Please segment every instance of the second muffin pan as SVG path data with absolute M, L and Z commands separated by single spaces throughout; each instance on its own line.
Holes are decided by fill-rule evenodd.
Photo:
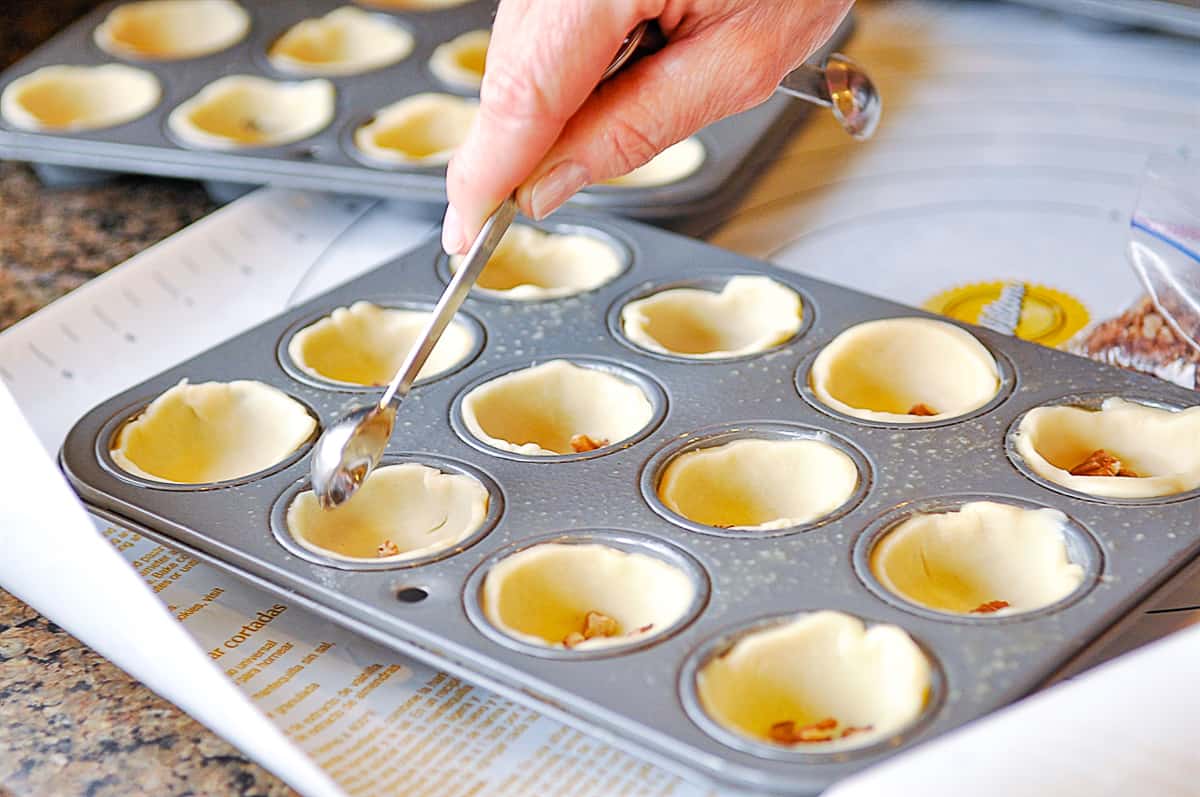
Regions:
M 568 297 L 527 301 L 477 290 L 459 318 L 474 340 L 454 367 L 418 385 L 401 406 L 386 465 L 421 466 L 461 478 L 470 513 L 435 512 L 436 500 L 389 526 L 404 508 L 386 497 L 359 513 L 342 554 L 329 555 L 290 536 L 288 510 L 308 487 L 309 441 L 275 465 L 227 482 L 191 485 L 149 480 L 122 471 L 109 452 L 126 423 L 178 382 L 259 380 L 292 398 L 324 427 L 362 397 L 362 388 L 315 377 L 289 361 L 291 336 L 335 310 L 364 300 L 386 308 L 426 309 L 449 271 L 436 240 L 101 404 L 80 420 L 64 444 L 61 464 L 89 505 L 172 546 L 192 552 L 402 651 L 489 687 L 660 764 L 728 789 L 811 795 L 859 769 L 999 708 L 1038 687 L 1192 558 L 1200 547 L 1196 491 L 1136 502 L 1075 493 L 1033 475 L 1012 445 L 1010 431 L 1031 408 L 1065 403 L 1095 408 L 1108 396 L 1177 409 L 1200 404 L 1193 392 L 984 330 L 937 321 L 891 325 L 873 346 L 917 346 L 929 323 L 947 325 L 950 344 L 969 343 L 972 378 L 991 372 L 995 396 L 974 396 L 953 412 L 924 388 L 945 378 L 934 363 L 877 357 L 870 373 L 825 368 L 830 395 L 918 420 L 860 417 L 829 409 L 808 385 L 817 355 L 846 330 L 877 319 L 934 317 L 628 221 L 563 215 L 539 230 L 589 234 L 613 246 L 624 267 L 600 285 Z M 799 296 L 803 316 L 789 338 L 762 340 L 763 351 L 715 360 L 650 352 L 621 334 L 621 309 L 656 290 L 687 286 L 717 292 L 737 275 L 766 276 Z M 484 433 L 539 445 L 504 449 L 476 437 L 462 410 L 471 392 L 514 374 L 536 379 L 540 389 L 522 391 L 521 421 L 490 417 L 486 398 L 474 409 Z M 992 568 L 976 554 L 996 550 L 995 528 L 1011 515 L 1029 521 L 1012 536 L 1040 549 L 1030 560 L 997 554 Z M 443 490 L 443 478 L 412 467 L 396 476 L 398 490 Z M 1140 451 L 1119 452 L 1150 475 L 1171 465 Z M 914 544 L 928 550 L 935 585 L 910 564 Z M 1007 583 L 1032 569 L 1054 575 L 1057 585 Z M 560 382 L 581 369 L 596 377 L 582 392 Z M 319 521 L 309 527 L 309 542 L 335 544 Z M 925 529 L 908 522 L 916 516 L 956 512 Z M 1045 547 L 1047 520 L 1059 525 L 1063 544 Z M 674 463 L 681 463 L 670 496 L 658 494 Z M 786 449 L 788 467 L 773 467 L 762 458 Z M 448 549 L 427 548 L 440 534 L 456 540 Z M 765 673 L 748 692 L 742 686 L 747 672 Z M 922 420 L 921 402 L 942 415 Z
M 272 184 L 306 189 L 399 198 L 427 206 L 432 214 L 445 199 L 445 157 L 416 157 L 405 163 L 383 160 L 364 151 L 355 134 L 381 111 L 401 100 L 430 92 L 468 100 L 478 97 L 477 88 L 456 79 L 433 59 L 438 47 L 473 31 L 490 29 L 495 2 L 478 0 L 423 11 L 422 4 L 338 2 L 334 0 L 258 0 L 240 5 L 250 26 L 235 43 L 211 53 L 175 60 L 141 57 L 126 51 L 109 52 L 97 44 L 95 33 L 119 2 L 106 3 L 0 74 L 0 92 L 45 66 L 89 67 L 114 63 L 133 76 L 107 81 L 104 93 L 109 108 L 103 112 L 118 124 L 85 130 L 29 130 L 12 118 L 0 118 L 0 157 L 85 169 L 143 173 L 235 184 Z M 576 196 L 570 204 L 684 228 L 698 216 L 709 217 L 736 200 L 812 106 L 779 95 L 760 106 L 706 128 L 693 138 L 703 147 L 703 161 L 688 177 L 658 185 L 598 185 Z M 411 49 L 401 60 L 354 75 L 298 73 L 272 64 L 267 52 L 292 26 L 349 6 L 411 35 Z M 324 123 L 325 111 L 302 120 L 287 110 L 287 104 L 254 99 L 254 107 L 278 106 L 267 123 L 234 119 L 222 124 L 224 132 L 260 145 L 216 148 L 209 137 L 180 129 L 172 113 L 216 81 L 231 76 L 246 76 L 287 84 L 316 80 L 307 93 L 323 103 L 331 94 L 330 121 Z M 853 24 L 849 18 L 813 59 L 821 60 L 848 40 Z M 140 96 L 127 99 L 128 112 L 112 110 L 118 94 L 132 91 L 135 82 Z M 262 144 L 286 133 L 287 143 Z M 255 93 L 262 87 L 237 89 Z

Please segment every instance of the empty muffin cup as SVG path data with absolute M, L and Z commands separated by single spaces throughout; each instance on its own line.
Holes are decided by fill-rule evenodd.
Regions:
M 373 470 L 356 492 L 353 500 L 331 510 L 323 509 L 312 490 L 300 491 L 287 506 L 285 518 L 286 531 L 297 546 L 320 557 L 347 563 L 397 564 L 432 559 L 458 549 L 483 527 L 489 515 L 490 490 L 478 479 L 464 473 L 449 473 L 418 462 L 406 462 L 401 464 L 386 464 Z
M 138 415 L 120 427 L 109 451 L 113 463 L 125 472 L 152 481 L 181 484 L 202 484 L 235 480 L 267 469 L 289 458 L 314 436 L 318 425 L 307 408 L 281 391 L 261 382 L 244 380 L 190 384 L 185 380 L 158 396 Z
M 334 117 L 335 91 L 332 83 L 321 78 L 300 82 L 280 82 L 252 75 L 231 75 L 212 82 L 194 96 L 175 108 L 168 117 L 168 128 L 180 142 L 196 147 L 227 150 L 240 148 L 277 146 L 308 138 L 328 126 Z
M 580 540 L 538 543 L 502 557 L 484 569 L 479 591 L 479 602 L 484 621 L 506 637 L 536 648 L 577 650 L 583 652 L 642 644 L 676 627 L 697 608 L 696 572 L 689 573 L 680 563 L 655 554 L 599 541 L 591 542 Z
M 359 301 L 348 307 L 336 308 L 328 315 L 302 328 L 287 343 L 287 356 L 300 371 L 315 378 L 348 385 L 379 386 L 387 384 L 398 370 L 427 324 L 431 313 L 425 310 L 382 307 L 366 301 Z M 477 331 L 457 318 L 449 324 L 419 374 L 418 379 L 427 380 L 451 371 L 471 357 L 478 347 Z
M 272 44 L 268 52 L 268 60 L 275 69 L 292 74 L 344 76 L 360 74 L 399 62 L 410 54 L 414 45 L 413 35 L 394 20 L 345 5 L 321 17 L 303 20 L 291 27 Z
M 368 122 L 360 126 L 354 133 L 354 144 L 361 153 L 378 162 L 393 165 L 421 166 L 442 165 L 448 162 L 452 154 L 464 140 L 478 110 L 478 102 L 448 94 L 428 92 L 411 96 L 378 110 Z
M 552 360 L 541 364 L 509 372 L 484 382 L 466 392 L 459 403 L 459 414 L 469 438 L 498 450 L 526 456 L 580 455 L 618 445 L 644 432 L 655 418 L 656 408 L 642 385 L 611 368 L 579 365 L 566 360 Z
M 646 188 L 657 187 L 679 182 L 697 172 L 706 159 L 705 146 L 695 137 L 685 139 L 668 147 L 645 164 L 624 175 L 606 180 L 599 185 L 617 188 Z
M 719 291 L 696 287 L 678 287 L 665 289 L 628 303 L 621 310 L 621 329 L 625 337 L 636 346 L 657 353 L 692 359 L 710 359 L 745 356 L 765 351 L 790 340 L 801 329 L 803 308 L 800 297 L 795 291 L 768 277 L 742 275 L 729 278 Z
M 563 232 L 545 231 L 523 224 L 513 224 L 505 234 L 477 280 L 476 288 L 500 298 L 523 301 L 557 299 L 593 290 L 615 279 L 625 268 L 625 258 L 614 246 L 597 236 L 581 232 Z M 465 259 L 458 255 L 449 258 L 449 269 L 453 274 Z
M 966 415 L 990 403 L 999 393 L 1002 383 L 1001 370 L 991 352 L 971 334 L 952 324 L 929 318 L 888 318 L 859 324 L 840 333 L 816 356 L 809 371 L 808 384 L 817 403 L 845 415 L 871 421 L 893 423 L 937 422 Z
M 490 30 L 475 30 L 463 34 L 438 46 L 434 51 L 429 62 L 430 71 L 442 82 L 455 87 L 468 90 L 479 90 L 485 69 L 487 51 L 490 41 Z
M 241 6 L 231 0 L 144 0 L 117 5 L 94 31 L 93 39 L 101 49 L 117 57 L 162 61 L 187 59 L 213 54 L 233 46 L 245 38 L 251 26 L 250 16 Z
M 1022 415 L 1010 435 L 1010 457 L 1014 451 L 1033 474 L 1050 483 L 1082 494 L 1113 499 L 1147 499 L 1189 492 L 1200 487 L 1200 406 L 1180 409 L 1153 406 L 1111 396 L 1095 407 L 1065 405 L 1037 407 Z
M 762 623 L 735 637 L 734 642 L 712 651 L 694 672 L 694 690 L 702 714 L 697 718 L 739 747 L 769 745 L 805 753 L 825 753 L 865 747 L 892 737 L 912 725 L 920 717 L 929 702 L 933 684 L 933 668 L 924 652 L 901 627 L 889 625 L 865 626 L 861 619 L 834 611 L 817 611 L 780 622 Z
M 861 479 L 857 463 L 841 449 L 820 438 L 763 438 L 747 437 L 716 445 L 689 450 L 670 458 L 657 484 L 657 494 L 664 507 L 684 518 L 706 526 L 739 531 L 757 531 L 790 528 L 819 521 L 847 503 L 856 492 Z
M 127 123 L 145 115 L 160 102 L 161 87 L 154 75 L 144 70 L 118 64 L 107 64 L 99 66 L 46 66 L 12 81 L 0 95 L 0 114 L 8 123 L 25 130 L 66 132 L 101 129 Z
M 1031 508 L 981 499 L 942 511 L 913 511 L 887 529 L 872 545 L 869 555 L 870 572 L 884 589 L 906 601 L 933 611 L 975 617 L 995 617 L 1034 611 L 1058 603 L 1079 589 L 1085 578 L 1085 568 L 1071 559 L 1067 543 L 1068 517 L 1052 508 Z

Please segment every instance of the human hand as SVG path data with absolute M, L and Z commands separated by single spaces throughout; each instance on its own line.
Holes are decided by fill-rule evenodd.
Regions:
M 487 217 L 515 188 L 522 212 L 541 220 L 584 186 L 628 173 L 667 147 L 715 121 L 757 105 L 771 96 L 781 79 L 813 53 L 832 34 L 853 0 L 501 0 L 491 35 L 478 115 L 465 141 L 452 158 L 447 173 L 448 208 L 443 228 L 443 245 L 449 253 L 464 253 Z M 656 19 L 668 39 L 666 46 L 597 87 L 600 78 L 629 31 L 645 19 Z

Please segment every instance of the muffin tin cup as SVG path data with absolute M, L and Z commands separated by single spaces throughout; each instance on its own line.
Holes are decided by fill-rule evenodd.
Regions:
M 648 649 L 665 642 L 691 624 L 703 610 L 709 599 L 711 587 L 707 572 L 698 560 L 683 549 L 659 539 L 635 532 L 607 529 L 575 530 L 530 538 L 495 552 L 474 569 L 466 581 L 463 592 L 463 606 L 471 622 L 487 638 L 506 647 L 527 655 L 559 661 L 579 661 L 619 657 Z M 534 644 L 509 635 L 492 623 L 484 613 L 481 596 L 486 578 L 491 569 L 508 557 L 545 543 L 574 545 L 599 544 L 627 552 L 648 555 L 679 569 L 688 577 L 694 590 L 693 599 L 684 614 L 670 626 L 656 633 L 635 639 L 629 643 L 595 648 L 569 649 Z
M 1005 354 L 983 341 L 979 341 L 994 358 L 999 374 L 999 384 L 996 394 L 984 404 L 965 413 L 951 417 L 929 421 L 897 422 L 863 418 L 846 414 L 826 404 L 815 394 L 810 381 L 810 373 L 816 359 L 824 349 L 832 341 L 832 337 L 823 342 L 820 347 L 808 353 L 801 361 L 794 375 L 795 388 L 803 399 L 813 408 L 826 415 L 851 424 L 875 428 L 920 430 L 933 429 L 954 425 L 988 414 L 1005 402 L 1017 387 L 1017 374 L 1013 363 Z M 961 324 L 954 324 L 974 334 L 974 331 Z M 914 317 L 921 316 L 915 311 L 907 315 Z M 950 323 L 955 323 L 944 319 L 938 319 Z
M 133 486 L 171 492 L 190 492 L 218 490 L 238 487 L 260 481 L 289 468 L 305 457 L 323 430 L 319 416 L 310 405 L 291 393 L 287 396 L 300 404 L 317 424 L 313 433 L 297 449 L 267 468 L 233 479 L 212 482 L 184 483 L 161 481 L 146 478 L 125 470 L 116 463 L 111 454 L 112 448 L 122 427 L 139 417 L 158 395 L 144 398 L 127 406 L 113 415 L 103 426 L 95 441 L 95 457 L 102 468 L 121 481 Z
M 1067 395 L 1143 396 L 1170 407 L 1197 404 L 1192 391 L 980 329 L 970 329 L 1002 363 L 1010 393 L 987 409 L 937 425 L 867 423 L 817 410 L 796 392 L 797 367 L 810 348 L 863 321 L 923 313 L 628 221 L 563 213 L 555 223 L 594 229 L 629 246 L 628 269 L 610 283 L 566 300 L 517 303 L 470 295 L 463 307 L 487 331 L 483 349 L 461 370 L 421 385 L 403 403 L 386 459 L 465 469 L 493 488 L 491 530 L 433 561 L 383 562 L 366 569 L 292 550 L 278 534 L 287 497 L 304 487 L 310 463 L 304 452 L 233 485 L 172 485 L 137 481 L 104 462 L 116 426 L 182 378 L 195 382 L 254 376 L 302 402 L 325 427 L 363 396 L 298 378 L 281 363 L 278 346 L 301 324 L 362 298 L 399 296 L 419 303 L 444 287 L 436 267 L 442 250 L 434 235 L 411 251 L 102 403 L 79 420 L 65 440 L 60 463 L 73 486 L 96 511 L 218 565 L 404 652 L 600 736 L 634 754 L 725 791 L 814 795 L 866 766 L 991 712 L 1040 687 L 1200 552 L 1196 497 L 1126 507 L 1046 489 L 1017 470 L 1005 452 L 1005 434 L 1020 413 Z M 886 743 L 823 753 L 757 748 L 713 732 L 687 703 L 691 680 L 708 647 L 760 621 L 826 608 L 902 628 L 922 645 L 940 673 L 925 716 Z M 1045 611 L 967 620 L 919 610 L 872 587 L 854 558 L 884 516 L 933 497 L 954 500 L 975 496 L 1053 507 L 1074 520 L 1099 552 L 1087 589 Z M 534 652 L 484 623 L 475 604 L 485 565 L 531 544 L 604 534 L 696 566 L 707 586 L 707 602 L 670 633 L 646 638 L 645 646 Z M 817 435 L 848 452 L 861 471 L 861 493 L 817 525 L 765 533 L 689 527 L 656 507 L 657 472 L 675 451 L 725 440 L 721 435 L 769 436 Z M 608 324 L 613 303 L 641 287 L 695 278 L 700 275 L 763 274 L 800 291 L 811 326 L 804 337 L 766 355 L 721 367 L 652 357 L 619 341 Z M 533 457 L 492 449 L 465 431 L 457 405 L 465 391 L 505 373 L 556 358 L 609 370 L 638 384 L 654 405 L 653 421 L 618 445 L 579 454 Z
M 681 669 L 678 682 L 679 699 L 687 715 L 702 731 L 728 747 L 761 758 L 795 763 L 801 765 L 860 762 L 864 765 L 902 744 L 925 729 L 938 715 L 946 698 L 947 679 L 938 659 L 929 646 L 915 637 L 911 637 L 930 665 L 930 687 L 923 710 L 909 725 L 890 736 L 866 745 L 823 752 L 801 747 L 790 747 L 757 740 L 727 728 L 707 713 L 699 697 L 697 682 L 700 671 L 711 661 L 729 651 L 736 643 L 750 635 L 788 623 L 811 613 L 806 611 L 766 616 L 724 630 L 708 638 L 687 656 Z M 869 628 L 882 623 L 853 614 Z
M 485 301 L 509 303 L 517 306 L 551 302 L 563 302 L 580 297 L 586 298 L 590 295 L 621 279 L 630 269 L 633 257 L 629 243 L 611 230 L 605 230 L 582 223 L 552 220 L 533 222 L 523 220 L 518 223 L 546 233 L 565 235 L 580 235 L 587 236 L 610 247 L 620 260 L 620 270 L 609 279 L 597 286 L 561 296 L 553 296 L 524 299 L 505 296 L 506 292 L 473 286 L 470 293 L 471 297 Z M 450 266 L 450 256 L 442 252 L 437 259 L 435 267 L 438 279 L 447 285 L 452 277 Z
M 801 289 L 778 277 L 773 276 L 776 282 L 795 292 L 800 299 L 802 310 L 799 328 L 787 339 L 760 351 L 724 357 L 699 357 L 648 349 L 632 341 L 625 333 L 621 314 L 627 305 L 664 291 L 681 288 L 689 288 L 718 292 L 735 276 L 760 276 L 747 274 L 730 273 L 726 274 L 711 274 L 687 279 L 660 281 L 642 285 L 622 295 L 610 306 L 607 316 L 608 329 L 615 339 L 640 354 L 660 360 L 694 365 L 725 364 L 750 360 L 771 354 L 794 344 L 805 336 L 816 321 L 816 310 L 812 301 Z
M 775 421 L 748 421 L 742 423 L 706 427 L 684 436 L 656 452 L 643 467 L 639 482 L 642 498 L 662 518 L 682 528 L 695 533 L 735 539 L 768 539 L 807 532 L 842 518 L 860 504 L 871 490 L 873 473 L 869 458 L 848 439 L 819 428 Z M 676 457 L 689 452 L 747 439 L 787 440 L 815 440 L 830 445 L 850 457 L 858 471 L 859 481 L 849 498 L 831 512 L 810 522 L 777 529 L 744 529 L 715 527 L 689 519 L 667 507 L 658 494 L 658 487 L 667 468 Z
M 347 383 L 318 376 L 302 369 L 291 357 L 288 348 L 296 334 L 330 315 L 334 310 L 349 305 L 336 305 L 296 320 L 280 338 L 275 352 L 280 366 L 293 379 L 322 389 L 350 393 L 379 393 L 383 386 Z M 467 354 L 457 363 L 448 369 L 429 377 L 419 379 L 413 384 L 414 389 L 445 379 L 463 370 L 473 363 L 485 346 L 487 336 L 485 327 L 476 317 L 464 310 L 458 310 L 452 323 L 461 323 L 469 329 L 473 336 L 473 343 Z M 409 297 L 402 299 L 389 296 L 368 297 L 362 299 L 385 309 L 408 310 L 424 312 L 432 312 L 436 304 L 436 297 Z
M 160 103 L 143 118 L 119 126 L 80 132 L 25 131 L 0 119 L 0 157 L 91 169 L 248 184 L 271 184 L 295 188 L 380 196 L 436 205 L 446 202 L 444 167 L 400 168 L 360 157 L 350 138 L 357 125 L 381 108 L 404 97 L 430 90 L 467 98 L 478 94 L 443 82 L 432 73 L 428 60 L 437 46 L 466 32 L 491 26 L 496 0 L 475 0 L 452 8 L 426 11 L 390 9 L 354 4 L 366 12 L 397 22 L 414 36 L 414 50 L 399 62 L 356 75 L 296 75 L 273 68 L 266 56 L 270 46 L 299 21 L 321 16 L 348 3 L 344 0 L 303 0 L 293 3 L 241 0 L 252 21 L 244 39 L 219 52 L 180 60 L 115 57 L 93 42 L 93 31 L 119 2 L 113 1 L 98 7 L 0 75 L 0 88 L 41 66 L 126 63 L 152 72 L 164 87 Z M 571 200 L 572 207 L 587 207 L 684 226 L 701 226 L 712 215 L 735 202 L 757 172 L 765 152 L 780 150 L 793 125 L 811 109 L 779 96 L 761 106 L 715 124 L 698 134 L 708 155 L 696 173 L 671 184 L 636 188 L 591 187 Z M 337 89 L 336 118 L 323 130 L 291 144 L 218 150 L 189 146 L 173 137 L 164 122 L 172 110 L 214 80 L 228 74 L 262 75 L 274 80 L 329 79 Z M 818 62 L 848 40 L 854 24 L 848 18 L 812 59 Z
M 1069 406 L 1097 410 L 1106 399 L 1119 398 L 1159 409 L 1180 410 L 1193 406 L 1185 403 L 1164 401 L 1146 392 L 1127 392 L 1074 393 L 1045 402 L 1020 414 L 1013 421 L 1006 431 L 1004 443 L 1005 451 L 1012 465 L 1025 477 L 1044 488 L 1060 494 L 1087 501 L 1112 505 L 1133 507 L 1169 504 L 1190 500 L 1200 496 L 1200 487 L 1183 492 L 1160 496 L 1137 498 L 1127 498 L 1102 496 L 1075 490 L 1047 479 L 1033 471 L 1017 449 L 1015 440 L 1022 422 L 1030 410 L 1040 407 Z
M 464 442 L 478 450 L 496 457 L 540 464 L 559 464 L 593 459 L 624 450 L 640 442 L 655 431 L 667 416 L 668 410 L 667 393 L 661 384 L 646 371 L 615 359 L 586 355 L 563 354 L 555 357 L 523 362 L 488 373 L 465 386 L 458 394 L 451 405 L 450 420 L 452 428 Z M 608 373 L 638 387 L 651 405 L 652 416 L 635 434 L 593 450 L 575 453 L 538 455 L 515 452 L 495 447 L 475 436 L 466 425 L 462 408 L 465 397 L 475 389 L 497 378 L 542 364 L 547 361 L 561 359 L 575 365 Z
M 504 497 L 500 487 L 492 477 L 482 470 L 470 464 L 435 454 L 415 453 L 402 455 L 386 454 L 381 460 L 378 467 L 405 464 L 417 464 L 435 468 L 444 473 L 465 475 L 475 479 L 486 488 L 489 498 L 488 511 L 481 525 L 464 539 L 440 550 L 433 551 L 421 556 L 403 560 L 359 561 L 323 555 L 298 543 L 288 529 L 286 515 L 292 503 L 301 492 L 312 489 L 310 479 L 306 477 L 291 484 L 275 501 L 270 510 L 270 529 L 276 541 L 291 554 L 313 563 L 342 570 L 365 571 L 407 570 L 424 566 L 459 554 L 475 545 L 495 528 L 504 512 Z
M 1068 514 L 1062 530 L 1069 560 L 1083 568 L 1083 579 L 1077 588 L 1059 600 L 1034 610 L 997 615 L 979 614 L 964 614 L 934 609 L 914 602 L 884 586 L 875 575 L 871 566 L 871 557 L 877 544 L 902 522 L 917 515 L 956 511 L 969 502 L 992 501 L 1030 510 L 1053 508 L 1024 498 L 994 494 L 952 494 L 914 500 L 892 508 L 871 522 L 859 535 L 853 545 L 853 567 L 860 581 L 881 600 L 906 611 L 935 621 L 984 626 L 1033 620 L 1060 612 L 1085 597 L 1102 577 L 1105 567 L 1104 553 L 1092 533 L 1081 523 Z

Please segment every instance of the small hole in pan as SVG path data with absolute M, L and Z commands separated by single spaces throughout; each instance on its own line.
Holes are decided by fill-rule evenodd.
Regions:
M 429 592 L 426 588 L 419 586 L 404 586 L 396 589 L 395 596 L 399 602 L 407 604 L 414 604 L 422 602 L 429 597 Z

